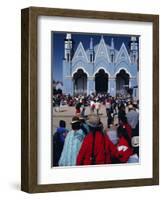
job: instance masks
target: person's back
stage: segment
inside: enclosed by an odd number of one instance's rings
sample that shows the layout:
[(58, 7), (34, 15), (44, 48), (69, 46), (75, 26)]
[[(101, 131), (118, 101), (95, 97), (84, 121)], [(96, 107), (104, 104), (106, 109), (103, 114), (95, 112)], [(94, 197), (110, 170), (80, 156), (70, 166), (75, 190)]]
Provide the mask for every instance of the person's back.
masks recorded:
[(80, 101), (79, 103), (78, 101), (76, 104), (76, 109), (80, 109), (81, 105)]
[(134, 130), (133, 131), (132, 137), (133, 135), (132, 140), (132, 146), (135, 154), (136, 153), (139, 157), (139, 122), (138, 122)]
[(76, 164), (76, 158), (82, 143), (85, 136), (84, 132), (80, 128), (80, 123), (79, 118), (75, 116), (75, 118), (74, 116), (71, 123), (72, 125), (72, 129), (68, 134), (65, 140), (64, 146), (63, 149), (60, 160), (59, 161), (59, 166), (75, 166)]
[(131, 139), (128, 134), (125, 128), (120, 126), (117, 129), (118, 138), (119, 138), (117, 145), (117, 149), (119, 154), (119, 162), (124, 163), (126, 163), (130, 157), (133, 153), (133, 150), (131, 144)]
[(121, 128), (125, 128), (126, 131), (130, 139), (132, 136), (132, 129), (130, 125), (127, 120), (127, 117), (123, 115), (121, 117), (120, 115), (119, 122), (119, 127)]
[(95, 107), (95, 103), (92, 99), (90, 102), (90, 106), (93, 110)]
[(58, 162), (60, 158), (63, 148), (64, 142), (68, 132), (68, 129), (66, 129), (66, 125), (65, 121), (61, 120), (60, 121), (60, 125), (56, 130), (56, 131), (53, 136), (53, 166), (58, 166)]
[[(85, 137), (85, 138), (82, 145), (77, 158), (77, 165), (84, 165), (99, 164), (103, 164), (104, 162), (104, 156), (103, 152), (104, 152), (103, 146), (102, 136), (100, 132), (96, 132), (95, 134), (91, 132)], [(95, 160), (93, 159), (92, 154), (94, 154), (96, 158), (95, 159)]]
[(101, 106), (100, 102), (96, 102), (95, 104), (95, 108), (98, 109), (100, 109), (100, 104)]
[(59, 166), (75, 166), (76, 164), (76, 157), (77, 155), (83, 140), (85, 135), (84, 134), (82, 130), (80, 129), (76, 131), (73, 131), (73, 130), (69, 132), (67, 138), (66, 138), (62, 154), (61, 153), (61, 157), (59, 161)]
[(106, 105), (105, 103), (106, 107), (106, 109), (110, 109), (111, 108), (111, 104), (110, 101), (106, 101)]
[(130, 110), (126, 115), (128, 123), (129, 123), (133, 130), (135, 128), (138, 122), (139, 118), (139, 113), (134, 110)]
[(106, 129), (106, 133), (109, 138), (114, 145), (116, 145), (118, 141), (117, 131), (117, 127), (113, 125), (111, 126), (109, 127), (111, 128)]
[(118, 119), (119, 118), (126, 116), (126, 113), (124, 109), (119, 109), (118, 115)]
[(122, 136), (121, 136), (117, 145), (117, 149), (119, 154), (119, 161), (122, 163), (126, 163), (131, 155), (133, 154), (133, 151), (127, 140)]
[(83, 143), (77, 157), (77, 165), (95, 165), (104, 164), (108, 164), (112, 163), (112, 158), (114, 157), (118, 158), (118, 156), (119, 156), (116, 148), (110, 140), (107, 135), (105, 135), (99, 131), (95, 131), (97, 132), (95, 133), (90, 132), (84, 139)]
[(66, 135), (67, 130), (64, 128), (57, 128), (57, 129), (53, 136), (53, 166), (57, 166), (58, 164), (59, 158), (60, 160), (60, 155), (61, 155), (64, 143), (64, 134)]
[(89, 165), (102, 164), (111, 163), (111, 156), (116, 154), (116, 148), (109, 139), (108, 136), (103, 133), (103, 126), (98, 115), (91, 115), (88, 120), (87, 123), (89, 127), (90, 131), (86, 137), (85, 137), (79, 152), (77, 158), (77, 165)]

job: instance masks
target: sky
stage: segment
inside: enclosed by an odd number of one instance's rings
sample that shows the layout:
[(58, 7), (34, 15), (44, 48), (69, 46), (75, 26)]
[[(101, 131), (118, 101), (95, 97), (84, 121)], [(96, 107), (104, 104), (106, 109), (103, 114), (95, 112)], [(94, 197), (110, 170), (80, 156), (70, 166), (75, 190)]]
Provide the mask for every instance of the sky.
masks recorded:
[[(58, 81), (62, 81), (62, 63), (64, 56), (64, 40), (66, 37), (66, 33), (68, 32), (52, 32), (52, 64), (53, 80)], [(101, 34), (91, 34), (71, 33), (71, 34), (73, 41), (74, 47), (74, 51), (75, 51), (80, 41), (81, 41), (83, 45), (85, 50), (86, 50), (89, 48), (90, 40), (91, 36), (93, 39), (93, 44), (94, 46), (99, 43), (101, 38)], [(129, 45), (131, 37), (132, 36), (122, 35), (112, 35), (106, 34), (108, 35), (103, 34), (104, 39), (106, 44), (111, 45), (111, 40), (113, 37), (114, 41), (114, 45), (115, 49), (119, 50), (123, 42), (126, 46), (126, 47), (129, 51)]]

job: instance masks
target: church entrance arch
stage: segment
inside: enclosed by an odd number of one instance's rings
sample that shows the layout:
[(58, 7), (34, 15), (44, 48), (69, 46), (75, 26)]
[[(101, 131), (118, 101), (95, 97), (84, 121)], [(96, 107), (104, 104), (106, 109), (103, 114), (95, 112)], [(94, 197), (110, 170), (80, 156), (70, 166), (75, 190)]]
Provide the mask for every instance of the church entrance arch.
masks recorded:
[(95, 89), (96, 93), (107, 93), (108, 91), (108, 74), (106, 73), (105, 72), (103, 69), (101, 69), (98, 71), (99, 72), (95, 74)]
[(73, 86), (74, 90), (74, 95), (83, 95), (87, 94), (87, 75), (82, 69), (78, 69), (77, 71), (73, 76), (73, 84), (74, 82)]
[(126, 72), (123, 68), (116, 76), (116, 91), (117, 95), (127, 95), (129, 87), (129, 74), (127, 73)]

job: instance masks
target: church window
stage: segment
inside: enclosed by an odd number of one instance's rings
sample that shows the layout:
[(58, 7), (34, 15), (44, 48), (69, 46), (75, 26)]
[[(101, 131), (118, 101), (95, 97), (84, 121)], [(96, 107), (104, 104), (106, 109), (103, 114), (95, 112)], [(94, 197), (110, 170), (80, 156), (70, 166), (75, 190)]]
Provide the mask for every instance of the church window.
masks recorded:
[(113, 64), (114, 60), (114, 56), (115, 55), (111, 54), (111, 61)]
[(70, 61), (70, 55), (71, 54), (67, 53), (67, 61)]
[(90, 54), (90, 62), (93, 62), (93, 56), (94, 55)]
[(137, 61), (136, 60), (136, 55), (134, 53), (133, 58), (133, 62)]

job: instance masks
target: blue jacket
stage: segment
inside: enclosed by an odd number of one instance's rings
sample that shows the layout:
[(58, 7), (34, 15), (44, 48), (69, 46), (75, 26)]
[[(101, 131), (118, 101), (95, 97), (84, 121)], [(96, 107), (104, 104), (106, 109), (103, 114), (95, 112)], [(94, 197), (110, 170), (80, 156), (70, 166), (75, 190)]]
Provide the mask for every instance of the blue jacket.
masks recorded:
[(68, 133), (68, 129), (67, 129), (63, 127), (60, 127), (56, 129), (56, 132), (59, 136), (59, 140), (64, 143), (65, 137), (63, 134)]
[(80, 149), (82, 143), (85, 136), (84, 132), (80, 129), (76, 131), (72, 130), (68, 133), (66, 138), (65, 141), (63, 149), (59, 162), (59, 166), (74, 166), (76, 165), (76, 161), (78, 153)]

